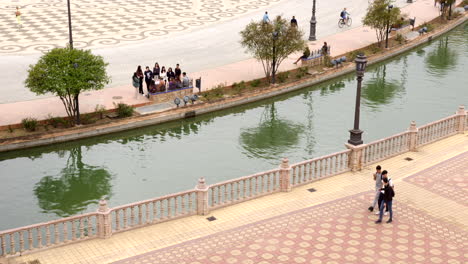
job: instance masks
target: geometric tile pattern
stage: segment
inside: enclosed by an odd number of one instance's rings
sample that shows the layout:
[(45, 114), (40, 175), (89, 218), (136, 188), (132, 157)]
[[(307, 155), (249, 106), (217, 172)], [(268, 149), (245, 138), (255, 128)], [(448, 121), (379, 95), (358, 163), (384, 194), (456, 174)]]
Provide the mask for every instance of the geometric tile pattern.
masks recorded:
[(436, 166), (429, 168), (404, 179), (404, 181), (414, 184), (439, 195), (452, 200), (464, 206), (468, 206), (468, 184), (466, 179), (468, 175), (468, 151), (455, 157), (441, 163)]
[(173, 246), (115, 262), (119, 264), (174, 263), (291, 263), (465, 263), (468, 256), (468, 232), (434, 218), (421, 211), (400, 203), (396, 197), (394, 208), (394, 223), (375, 225), (376, 216), (367, 212), (367, 207), (373, 196), (373, 192), (366, 192), (287, 214)]
[[(74, 46), (84, 48), (121, 44), (150, 38), (154, 38), (196, 27), (202, 26), (230, 18), (281, 1), (279, 0), (175, 0), (165, 1), (143, 0), (71, 0), (71, 6)], [(45, 51), (58, 46), (65, 46), (68, 42), (68, 25), (67, 0), (26, 0), (22, 1), (0, 1), (0, 54), (27, 51)], [(23, 27), (19, 29), (16, 23), (15, 12), (16, 5), (21, 7)]]

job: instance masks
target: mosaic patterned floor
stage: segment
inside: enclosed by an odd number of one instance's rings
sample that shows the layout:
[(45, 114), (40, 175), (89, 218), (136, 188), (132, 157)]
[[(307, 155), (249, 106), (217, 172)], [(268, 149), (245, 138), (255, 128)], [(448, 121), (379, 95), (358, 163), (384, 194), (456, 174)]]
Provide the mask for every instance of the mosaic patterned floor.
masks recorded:
[[(398, 202), (398, 191), (395, 198), (393, 223), (375, 224), (376, 215), (369, 213), (366, 209), (373, 196), (373, 192), (366, 192), (262, 221), (184, 243), (115, 262), (119, 264), (170, 263), (285, 263), (465, 263), (468, 258), (468, 231), (433, 217), (425, 212)], [(445, 186), (451, 186), (455, 183), (468, 183), (468, 173), (466, 169), (468, 162), (468, 151), (456, 157), (409, 177), (407, 181), (420, 185), (426, 183), (420, 180), (421, 175), (429, 176), (443, 174), (447, 181), (438, 181)], [(455, 184), (459, 187), (466, 189), (466, 185)], [(456, 196), (445, 197), (458, 201)], [(441, 195), (446, 196), (446, 191), (440, 191)], [(462, 171), (459, 175), (451, 170)], [(434, 185), (427, 184), (430, 188)]]
[[(149, 0), (71, 0), (71, 7), (74, 42), (74, 46), (82, 48), (113, 45), (132, 42), (166, 35), (172, 32), (178, 32), (193, 28), (207, 25), (224, 20), (279, 2), (281, 0), (174, 0), (161, 2)], [(0, 1), (0, 53), (9, 53), (25, 51), (45, 51), (58, 46), (64, 46), (68, 41), (68, 21), (66, 0), (31, 0), (17, 1)], [(16, 6), (20, 6), (22, 14), (23, 23), (21, 29), (17, 24), (15, 16)]]

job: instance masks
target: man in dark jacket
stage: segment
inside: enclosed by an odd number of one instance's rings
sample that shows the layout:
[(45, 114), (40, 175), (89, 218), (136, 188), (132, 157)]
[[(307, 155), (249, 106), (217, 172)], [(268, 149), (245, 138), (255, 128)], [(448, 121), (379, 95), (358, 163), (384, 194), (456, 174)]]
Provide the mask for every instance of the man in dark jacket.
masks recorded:
[(389, 211), (390, 218), (387, 222), (387, 223), (391, 223), (393, 214), (392, 207), (392, 202), (394, 195), (394, 191), (392, 187), (390, 186), (388, 178), (383, 178), (383, 180), (384, 186), (382, 187), (383, 195), (383, 200), (380, 206), (380, 211), (379, 218), (375, 223), (377, 224), (382, 222), (383, 213), (384, 209), (384, 204), (386, 205)]
[(147, 85), (148, 97), (149, 97), (151, 81), (153, 80), (153, 73), (149, 68), (149, 66), (146, 66), (146, 69), (144, 73), (146, 85)]

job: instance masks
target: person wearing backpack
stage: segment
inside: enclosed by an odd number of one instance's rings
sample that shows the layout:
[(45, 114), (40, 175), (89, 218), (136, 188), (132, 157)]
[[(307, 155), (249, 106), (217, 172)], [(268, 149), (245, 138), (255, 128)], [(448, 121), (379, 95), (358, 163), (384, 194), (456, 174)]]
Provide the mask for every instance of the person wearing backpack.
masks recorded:
[(389, 180), (388, 178), (383, 178), (383, 182), (384, 186), (382, 187), (383, 195), (383, 200), (380, 206), (380, 208), (379, 219), (374, 223), (378, 224), (382, 222), (383, 213), (385, 204), (389, 211), (389, 216), (390, 216), (386, 223), (391, 223), (392, 221), (393, 213), (392, 209), (392, 205), (394, 194), (395, 194), (393, 189), (390, 185)]

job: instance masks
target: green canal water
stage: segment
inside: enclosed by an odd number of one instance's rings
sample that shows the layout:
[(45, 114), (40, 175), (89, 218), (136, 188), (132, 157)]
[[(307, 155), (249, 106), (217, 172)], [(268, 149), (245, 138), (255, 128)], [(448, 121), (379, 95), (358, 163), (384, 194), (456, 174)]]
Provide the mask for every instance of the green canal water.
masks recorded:
[[(292, 163), (343, 150), (353, 123), (356, 86), (356, 77), (353, 74), (292, 93), (252, 104), (194, 118), (95, 138), (31, 149), (0, 154), (0, 230), (16, 227), (95, 210), (100, 198), (108, 199), (111, 207), (193, 188), (199, 177), (205, 177), (208, 183), (214, 183), (270, 169), (279, 165), (282, 157), (288, 157)], [(446, 35), (430, 43), (381, 64), (368, 67), (363, 83), (361, 113), (361, 127), (364, 131), (364, 141), (368, 142), (404, 131), (413, 119), (421, 125), (453, 114), (461, 103), (468, 107), (468, 22)]]

